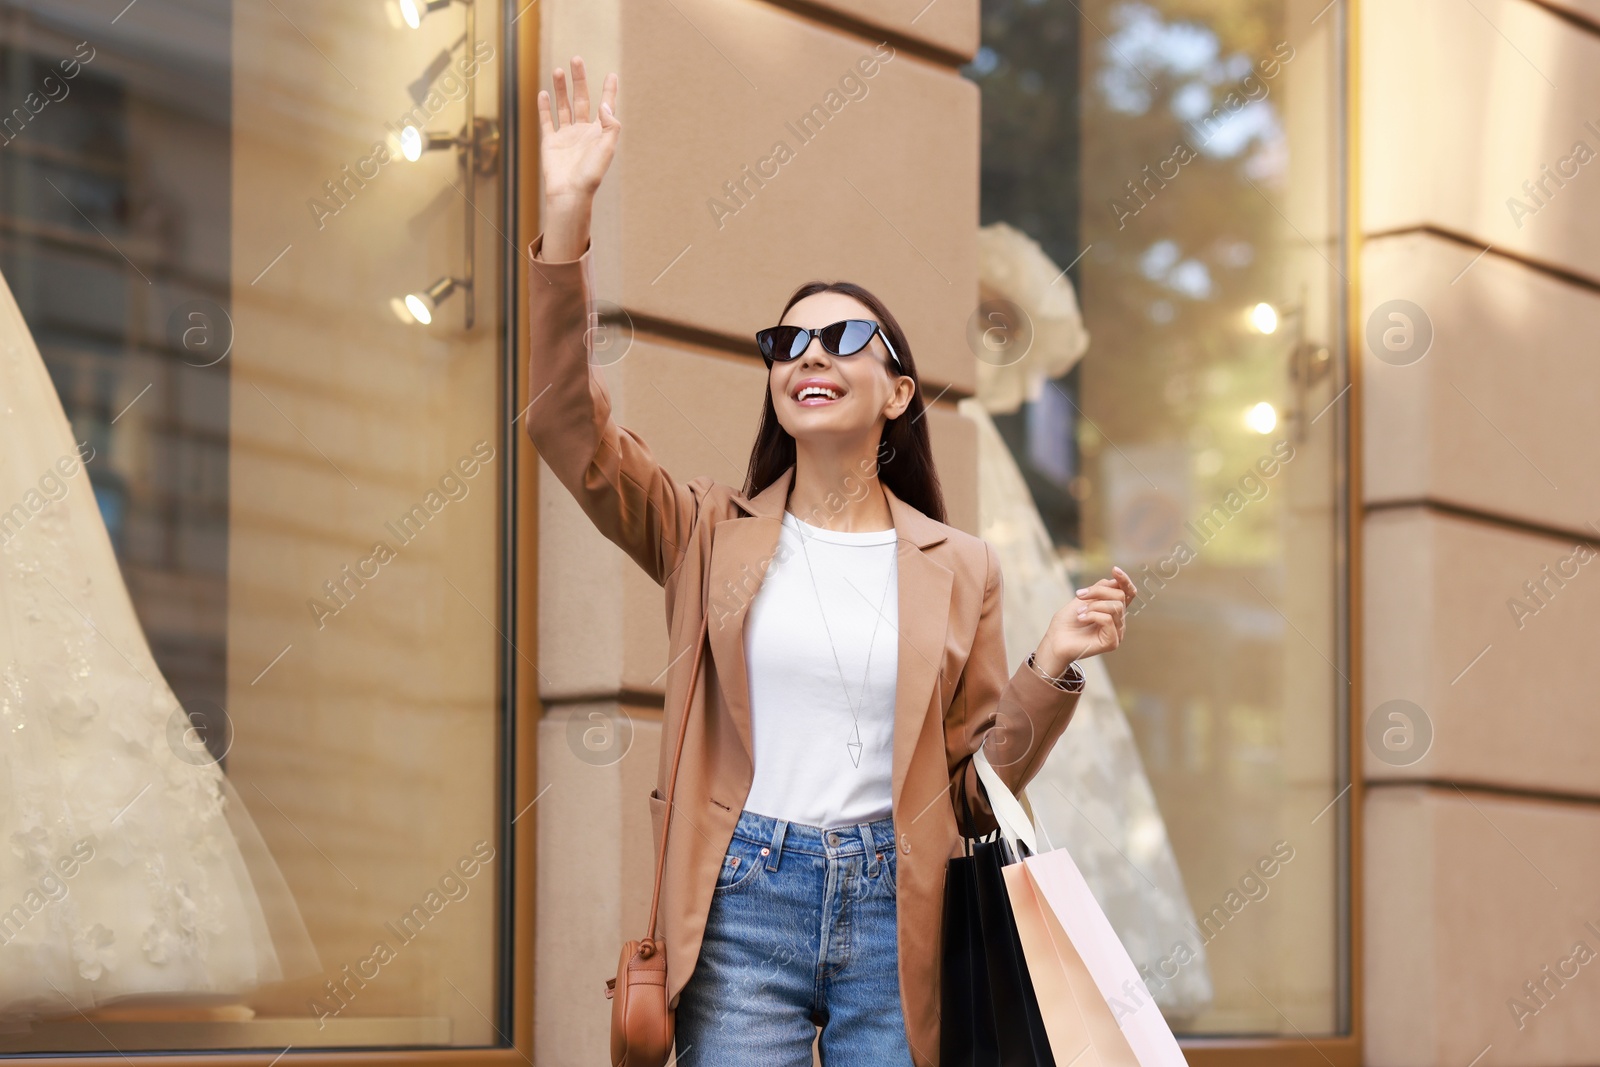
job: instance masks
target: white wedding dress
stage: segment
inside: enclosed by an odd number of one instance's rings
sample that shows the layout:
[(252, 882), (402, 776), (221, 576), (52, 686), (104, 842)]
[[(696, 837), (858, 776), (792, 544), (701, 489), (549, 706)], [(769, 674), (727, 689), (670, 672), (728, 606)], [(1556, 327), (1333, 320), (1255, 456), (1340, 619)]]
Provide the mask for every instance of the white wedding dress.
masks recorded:
[[(1195, 918), (1166, 828), (1128, 722), (1101, 657), (1092, 657), (1081, 665), (1087, 682), (1072, 722), (1024, 791), (1042, 845), (1067, 848), (1167, 1019), (1181, 1020), (1206, 1010), (1215, 993), (1203, 940), (1194, 936)], [(960, 400), (957, 410), (976, 424), (979, 492), (979, 533), (996, 548), (1003, 574), (1004, 626), (1010, 666), (1019, 667), (1058, 609), (1072, 600), (1076, 585), (1060, 557), (1012, 453), (991, 418), (1039, 398), (1045, 381), (1067, 373), (1089, 346), (1071, 283), (1032, 238), (1002, 222), (980, 229), (980, 290), (984, 300), (1005, 299), (1025, 313), (1032, 328), (1032, 348), (1015, 362), (978, 362), (977, 397)], [(1189, 957), (1169, 975), (1168, 968), (1176, 945), (1187, 946)]]
[(122, 1002), (205, 1004), (233, 1001), (257, 986), (318, 971), (318, 959), (287, 886), (223, 770), (184, 736), (188, 720), (154, 661), (135, 613), (63, 408), (7, 283), (0, 277), (0, 1021), (13, 1028), (35, 1018)]

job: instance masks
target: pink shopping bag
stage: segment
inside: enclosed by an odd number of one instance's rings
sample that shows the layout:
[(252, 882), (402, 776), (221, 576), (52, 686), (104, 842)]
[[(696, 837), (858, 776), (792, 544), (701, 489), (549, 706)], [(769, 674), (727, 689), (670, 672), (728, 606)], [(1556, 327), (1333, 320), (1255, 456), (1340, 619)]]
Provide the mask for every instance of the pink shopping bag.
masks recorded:
[[(1155, 1001), (1140, 978), (1138, 971), (1067, 850), (1059, 848), (1025, 858), (1020, 864), (1035, 895), (1058, 955), (1069, 961), (1075, 957), (1091, 979), (1101, 1002), (1096, 1006), (1113, 1020), (1132, 1055), (1132, 1060), (1102, 1059), (1107, 1067), (1121, 1067), (1125, 1063), (1135, 1063), (1140, 1067), (1185, 1067), (1186, 1061)], [(1076, 990), (1080, 1007), (1090, 994)], [(1100, 1012), (1082, 1009), (1084, 1017), (1094, 1019)], [(1019, 879), (1008, 878), (1008, 886)]]
[(1059, 923), (1040, 898), (1022, 862), (1002, 868), (1016, 926), (1056, 1067), (1139, 1067), (1137, 1059), (1082, 960)]

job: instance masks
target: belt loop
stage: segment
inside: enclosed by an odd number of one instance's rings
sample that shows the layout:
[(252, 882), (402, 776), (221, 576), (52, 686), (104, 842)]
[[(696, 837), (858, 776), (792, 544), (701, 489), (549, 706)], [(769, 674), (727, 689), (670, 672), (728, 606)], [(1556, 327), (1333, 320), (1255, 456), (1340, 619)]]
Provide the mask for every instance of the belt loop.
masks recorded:
[(788, 821), (779, 818), (776, 823), (770, 847), (770, 853), (766, 866), (767, 871), (777, 871), (781, 854)]
[(872, 830), (867, 822), (858, 824), (865, 850), (866, 869), (869, 877), (875, 877), (878, 872), (878, 860)]

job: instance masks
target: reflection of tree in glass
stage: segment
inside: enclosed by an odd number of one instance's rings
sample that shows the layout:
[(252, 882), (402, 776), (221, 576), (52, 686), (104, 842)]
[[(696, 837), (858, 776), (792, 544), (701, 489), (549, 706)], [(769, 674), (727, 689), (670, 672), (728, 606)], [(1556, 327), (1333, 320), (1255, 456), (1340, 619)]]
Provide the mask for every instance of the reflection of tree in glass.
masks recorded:
[[(1030, 3), (1025, 0), (984, 0), (982, 7), (982, 48), (963, 72), (979, 85), (982, 95), (980, 215), (982, 225), (1005, 221), (1035, 239), (1052, 260), (1064, 267), (1078, 254), (1080, 161), (1078, 95), (1081, 23), (1069, 0)], [(993, 420), (1014, 456), (1048, 529), (1058, 543), (1079, 541), (1079, 505), (1068, 490), (1078, 465), (1069, 421), (1055, 437), (1068, 456), (1039, 457), (1040, 445), (1029, 440), (1029, 404), (1015, 414), (996, 414)], [(1071, 405), (1048, 385), (1042, 401), (1071, 415)], [(1076, 373), (1074, 369), (1057, 382), (1077, 402)]]
[[(1242, 412), (1262, 399), (1277, 403), (1282, 380), (1281, 343), (1245, 332), (1240, 312), (1259, 301), (1295, 299), (1280, 292), (1282, 268), (1272, 251), (1283, 224), (1261, 194), (1274, 195), (1286, 169), (1280, 111), (1283, 67), (1294, 55), (1281, 33), (1279, 4), (1253, 0), (1164, 0), (1157, 4), (1101, 0), (988, 0), (983, 6), (983, 48), (965, 71), (983, 90), (982, 222), (1008, 221), (1031, 235), (1062, 266), (1088, 252), (1073, 270), (1092, 342), (1088, 360), (1058, 384), (1115, 445), (1176, 441), (1196, 454), (1196, 495), (1220, 495), (1254, 459), (1264, 440), (1243, 428)], [(1000, 422), (1058, 541), (1080, 541), (1078, 525), (1063, 526), (1065, 487), (1028, 462), (1026, 413)], [(1078, 425), (1076, 440), (1090, 460), (1106, 444), (1092, 428)], [(1103, 521), (1089, 498), (1088, 535)]]

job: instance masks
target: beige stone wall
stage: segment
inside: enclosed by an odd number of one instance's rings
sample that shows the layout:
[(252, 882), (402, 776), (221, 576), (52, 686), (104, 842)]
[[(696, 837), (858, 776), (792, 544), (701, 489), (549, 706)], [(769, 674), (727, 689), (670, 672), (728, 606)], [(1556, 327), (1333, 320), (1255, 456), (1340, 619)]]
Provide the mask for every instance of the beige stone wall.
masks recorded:
[[(1365, 748), (1364, 987), (1366, 1062), (1377, 1067), (1576, 1064), (1600, 1061), (1600, 954), (1600, 871), (1600, 727), (1595, 718), (1594, 636), (1600, 629), (1600, 556), (1573, 559), (1575, 545), (1600, 541), (1600, 448), (1594, 430), (1600, 387), (1595, 348), (1600, 304), (1600, 6), (1589, 0), (1539, 4), (1523, 0), (1408, 0), (1362, 5), (1360, 24), (1360, 323), (1390, 300), (1410, 300), (1433, 335), (1427, 355), (1415, 361), (1362, 346), (1363, 688), (1356, 710), (1363, 720), (1387, 700), (1411, 700), (1432, 725), (1432, 746), (1416, 761)], [(1545, 585), (1535, 600), (1524, 583)]]
[[(622, 306), (634, 320), (635, 340), (627, 356), (605, 370), (618, 420), (638, 433), (680, 481), (704, 474), (741, 486), (766, 383), (752, 334), (773, 321), (792, 290), (812, 278), (855, 280), (881, 295), (907, 331), (929, 398), (951, 386), (929, 417), (952, 520), (969, 531), (976, 526), (975, 438), (952, 404), (974, 386), (964, 324), (977, 304), (978, 93), (955, 69), (977, 46), (977, 0), (944, 0), (918, 19), (916, 5), (801, 5), (703, 0), (542, 4), (540, 79), (579, 52), (592, 72), (619, 71), (625, 136), (596, 210), (593, 251), (598, 297)], [(652, 845), (645, 797), (653, 786), (661, 711), (640, 694), (660, 694), (667, 647), (661, 590), (594, 529), (546, 468), (540, 484), (539, 545), (541, 689), (539, 843), (534, 1059), (542, 1063), (604, 1062), (611, 1006), (601, 994), (623, 939), (640, 936), (648, 903)], [(586, 727), (632, 737), (626, 755), (595, 753), (578, 740)], [(803, 143), (791, 127), (832, 92), (837, 110)], [(746, 178), (780, 141), (793, 153), (762, 184)], [(746, 190), (736, 202), (723, 183), (744, 181)], [(854, 72), (864, 89), (842, 90), (839, 82)]]

